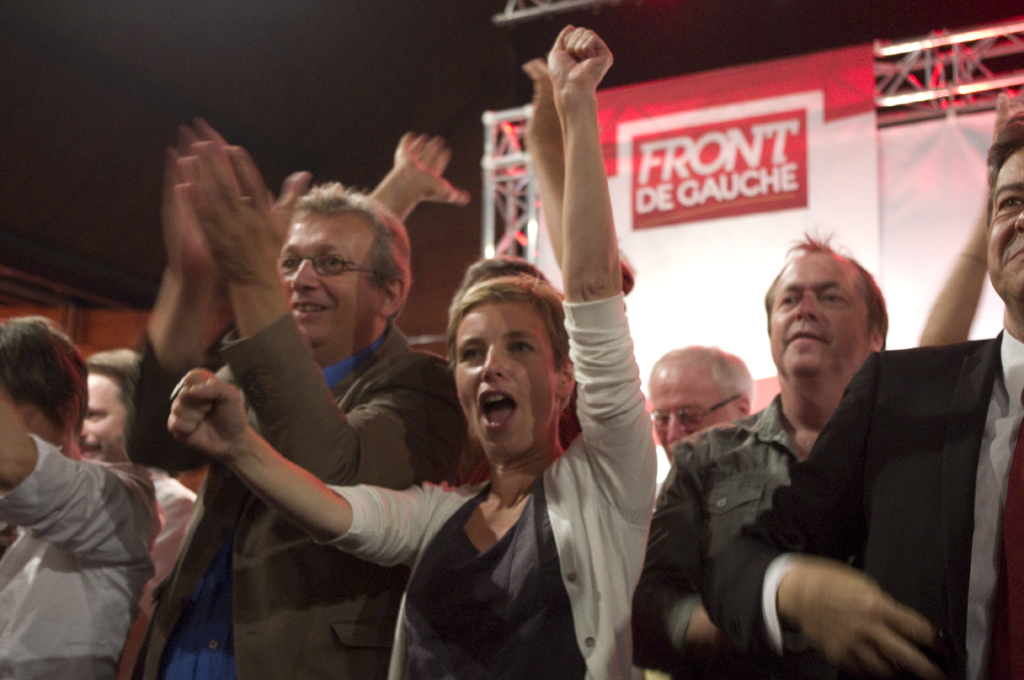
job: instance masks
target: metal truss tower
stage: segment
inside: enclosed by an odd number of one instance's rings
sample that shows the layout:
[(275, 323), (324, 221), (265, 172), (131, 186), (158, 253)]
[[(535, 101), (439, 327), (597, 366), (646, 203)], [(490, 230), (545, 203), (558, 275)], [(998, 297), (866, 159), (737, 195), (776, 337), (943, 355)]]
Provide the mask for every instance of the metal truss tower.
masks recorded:
[[(937, 32), (923, 38), (897, 43), (875, 41), (875, 93), (879, 127), (913, 122), (955, 113), (968, 113), (994, 108), (997, 93), (1005, 89), (1012, 94), (1024, 91), (1024, 21), (1024, 17), (1004, 23), (989, 25), (952, 33), (947, 31)], [(484, 113), (485, 147), (482, 163), (484, 205), (482, 247), (483, 256), (518, 255), (536, 263), (539, 205), (537, 191), (529, 155), (524, 149), (523, 138), (532, 106)], [(568, 5), (589, 0), (542, 1), (529, 0), (538, 5), (565, 5), (567, 9), (579, 9)], [(527, 0), (508, 0), (508, 8), (521, 4)]]
[[(528, 106), (496, 112), (484, 112), (483, 119), (485, 130), (485, 149), (481, 163), (483, 171), (483, 220), (482, 251), (485, 257), (493, 257), (502, 255), (519, 256), (532, 263), (536, 263), (538, 252), (538, 197), (532, 164), (525, 150), (524, 140), (526, 125), (532, 113), (532, 106)], [(500, 218), (502, 229), (499, 236), (496, 226), (496, 218)]]

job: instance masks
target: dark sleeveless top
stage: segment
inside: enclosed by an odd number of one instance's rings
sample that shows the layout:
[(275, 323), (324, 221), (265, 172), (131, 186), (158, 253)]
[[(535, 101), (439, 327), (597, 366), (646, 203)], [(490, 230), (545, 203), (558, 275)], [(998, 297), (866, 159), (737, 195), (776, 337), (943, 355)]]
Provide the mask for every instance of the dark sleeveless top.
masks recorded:
[(494, 546), (480, 553), (463, 530), (467, 520), (489, 491), (489, 487), (461, 507), (444, 525), (426, 550), (410, 581), (406, 597), (404, 625), (408, 636), (408, 669), (413, 680), (524, 678), (540, 680), (581, 679), (587, 669), (576, 640), (570, 603), (562, 578), (558, 555), (547, 512), (542, 479), (536, 480), (519, 520)]

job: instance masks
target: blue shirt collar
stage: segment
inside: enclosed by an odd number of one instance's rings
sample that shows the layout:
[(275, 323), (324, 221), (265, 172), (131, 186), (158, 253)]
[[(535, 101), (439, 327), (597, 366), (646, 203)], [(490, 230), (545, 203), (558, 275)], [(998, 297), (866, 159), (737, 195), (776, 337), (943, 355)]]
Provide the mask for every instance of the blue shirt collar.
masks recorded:
[(378, 349), (382, 344), (387, 334), (387, 330), (376, 341), (369, 346), (359, 351), (347, 358), (337, 363), (322, 369), (324, 379), (329, 389), (333, 389), (336, 385), (353, 372), (355, 368)]

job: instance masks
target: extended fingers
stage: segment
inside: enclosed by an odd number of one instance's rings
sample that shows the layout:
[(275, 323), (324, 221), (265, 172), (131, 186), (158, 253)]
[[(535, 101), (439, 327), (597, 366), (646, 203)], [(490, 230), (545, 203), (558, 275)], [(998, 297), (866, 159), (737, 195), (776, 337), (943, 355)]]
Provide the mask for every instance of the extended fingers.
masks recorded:
[(203, 141), (192, 145), (192, 152), (197, 161), (193, 166), (197, 171), (198, 182), (211, 203), (222, 203), (226, 205), (236, 200), (242, 195), (238, 177), (228, 153), (228, 147), (211, 142)]
[(941, 645), (937, 632), (930, 622), (918, 612), (891, 599), (891, 609), (885, 614), (885, 623), (891, 634), (887, 636), (882, 636), (880, 642), (880, 652), (898, 668), (907, 670), (919, 677), (934, 680), (941, 680), (944, 676), (942, 672), (922, 651), (926, 646), (942, 653)]
[(400, 159), (396, 158), (396, 160), (403, 161), (410, 161), (415, 162), (418, 158), (422, 150), (428, 139), (428, 135), (407, 132), (403, 137), (399, 148), (403, 151), (403, 157)]
[(270, 209), (270, 194), (257, 167), (248, 152), (243, 147), (233, 146), (226, 149), (234, 175), (238, 182), (242, 197), (248, 198), (257, 209), (264, 212)]
[(227, 146), (227, 143), (221, 134), (202, 118), (196, 117), (193, 121), (193, 127), (199, 138), (206, 141), (212, 142), (218, 146)]
[(305, 171), (301, 171), (290, 174), (285, 180), (282, 185), (280, 196), (274, 208), (290, 211), (293, 210), (296, 202), (306, 194), (312, 179), (312, 174)]
[(433, 136), (424, 145), (420, 154), (420, 158), (421, 162), (430, 173), (437, 175), (442, 175), (451, 157), (451, 153), (442, 137), (438, 136)]

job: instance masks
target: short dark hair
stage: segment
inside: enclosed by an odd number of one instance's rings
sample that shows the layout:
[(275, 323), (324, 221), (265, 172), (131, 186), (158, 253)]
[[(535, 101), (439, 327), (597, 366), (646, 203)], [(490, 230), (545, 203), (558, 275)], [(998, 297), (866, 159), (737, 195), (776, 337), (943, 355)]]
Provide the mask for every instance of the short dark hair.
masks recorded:
[(805, 234), (804, 240), (796, 244), (789, 250), (786, 263), (769, 286), (765, 296), (765, 307), (769, 334), (771, 330), (771, 319), (777, 285), (786, 269), (798, 258), (813, 254), (828, 255), (851, 265), (859, 275), (861, 286), (861, 292), (867, 308), (869, 329), (879, 332), (882, 338), (882, 346), (884, 350), (889, 323), (884, 296), (872, 275), (854, 258), (841, 255), (832, 248), (828, 239), (818, 239)]
[(126, 410), (126, 419), (123, 438), (128, 439), (128, 433), (135, 419), (135, 404), (134, 400), (136, 388), (141, 372), (141, 356), (135, 351), (128, 349), (116, 349), (94, 353), (85, 360), (89, 374), (99, 375), (108, 378), (118, 389), (118, 398)]
[(989, 149), (987, 158), (988, 164), (988, 185), (989, 193), (987, 211), (987, 223), (991, 224), (994, 207), (992, 203), (993, 195), (999, 172), (1008, 159), (1024, 146), (1024, 113), (1023, 111), (1006, 122)]
[(64, 422), (70, 407), (77, 405), (78, 409), (75, 431), (79, 431), (86, 415), (88, 402), (87, 371), (84, 359), (69, 337), (50, 320), (40, 316), (27, 316), (0, 322), (0, 383), (16, 403), (29, 404), (39, 409), (53, 424), (63, 427), (73, 424)]

